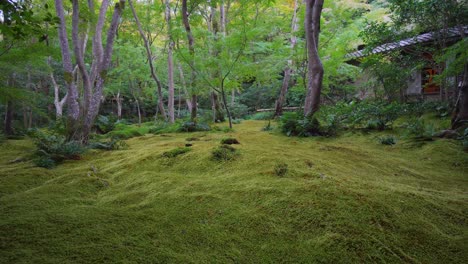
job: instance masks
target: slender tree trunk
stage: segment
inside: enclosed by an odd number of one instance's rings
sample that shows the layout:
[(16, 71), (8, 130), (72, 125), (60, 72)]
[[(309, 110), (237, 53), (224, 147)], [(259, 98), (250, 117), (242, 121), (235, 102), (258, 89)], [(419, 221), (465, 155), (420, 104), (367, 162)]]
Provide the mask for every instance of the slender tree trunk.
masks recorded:
[[(284, 76), (280, 94), (276, 103), (275, 108), (275, 112), (274, 116), (277, 117), (281, 116), (283, 112), (283, 106), (289, 87), (291, 76), (293, 72), (293, 61), (288, 59), (288, 65), (284, 71)], [(297, 15), (299, 8), (298, 0), (294, 0), (294, 8), (292, 20), (291, 25), (291, 36), (290, 41), (291, 55), (293, 55), (294, 49), (296, 45), (297, 41), (295, 34), (298, 29), (298, 17)]]
[(464, 65), (464, 70), (461, 81), (458, 85), (459, 85), (458, 92), (458, 97), (456, 102), (455, 109), (452, 120), (452, 129), (456, 129), (460, 127), (467, 126), (468, 124), (468, 63)]
[[(211, 91), (211, 98), (213, 117), (213, 122), (220, 122), (224, 121), (224, 115), (221, 109), (220, 103), (218, 99), (218, 95), (215, 91)], [(219, 24), (216, 15), (216, 7), (211, 7), (211, 16), (210, 14), (211, 19), (208, 23), (208, 27), (213, 33), (215, 42), (217, 42), (219, 38), (218, 34), (219, 32)], [(217, 69), (216, 69), (213, 77), (216, 79), (221, 79), (222, 77), (221, 67), (218, 65)], [(209, 50), (213, 57), (218, 57), (219, 51), (216, 44)], [(222, 20), (224, 16), (220, 16), (220, 20)]]
[(54, 104), (56, 112), (56, 119), (58, 120), (62, 118), (63, 112), (63, 107), (67, 100), (68, 94), (67, 92), (64, 97), (61, 100), (60, 97), (60, 88), (56, 81), (55, 80), (53, 73), (50, 73), (50, 78), (52, 82), (52, 84), (54, 88)]
[(10, 100), (8, 100), (6, 106), (6, 110), (4, 124), (4, 131), (6, 135), (14, 135), (12, 134), (14, 133), (12, 124), (13, 118), (13, 102)]
[(304, 114), (306, 117), (310, 117), (319, 109), (322, 84), (324, 70), (318, 52), (318, 43), (320, 28), (320, 18), (324, 0), (306, 0), (305, 30), (306, 35), (308, 62), (307, 89), (304, 107)]
[(178, 63), (178, 68), (182, 85), (183, 91), (184, 91), (184, 95), (188, 111), (191, 113), (192, 111), (192, 103), (186, 88), (186, 84), (184, 75), (182, 67), (180, 63)]
[(164, 106), (162, 91), (162, 85), (160, 81), (155, 72), (153, 64), (153, 58), (149, 43), (147, 38), (144, 32), (143, 31), (142, 27), (135, 10), (133, 6), (132, 0), (128, 0), (129, 5), (136, 23), (141, 37), (144, 42), (145, 47), (151, 73), (152, 78), (156, 82), (157, 86), (158, 103), (158, 107), (161, 114), (165, 119), (167, 118)]
[(182, 18), (184, 26), (186, 32), (189, 45), (189, 50), (191, 57), (191, 61), (188, 63), (190, 63), (192, 68), (191, 81), (192, 94), (191, 99), (191, 103), (192, 107), (191, 112), (191, 119), (192, 121), (196, 121), (197, 113), (197, 96), (195, 92), (196, 86), (196, 72), (194, 71), (195, 65), (195, 57), (194, 40), (189, 21), (189, 17), (187, 5), (187, 0), (182, 0), (182, 6), (181, 10), (182, 14)]
[(118, 121), (119, 120), (122, 118), (122, 99), (120, 95), (120, 91), (119, 90), (116, 96), (117, 110)]
[(175, 120), (174, 99), (174, 74), (173, 55), (174, 41), (172, 40), (171, 25), (170, 0), (166, 0), (165, 2), (166, 8), (166, 19), (168, 31), (169, 44), (168, 47), (168, 85), (169, 93), (168, 104), (169, 120), (172, 124)]
[(211, 94), (212, 103), (213, 119), (214, 122), (222, 122), (225, 120), (224, 117), (218, 97), (218, 95), (214, 90)]
[(141, 112), (139, 102), (137, 98), (135, 97), (134, 96), (135, 100), (137, 109), (138, 119), (138, 126), (141, 126), (142, 119), (141, 116)]
[(227, 106), (227, 101), (225, 92), (224, 87), (224, 78), (221, 82), (221, 93), (224, 105), (225, 105), (225, 109), (227, 114), (229, 123), (229, 126), (232, 130), (232, 119), (230, 111), (228, 107)]

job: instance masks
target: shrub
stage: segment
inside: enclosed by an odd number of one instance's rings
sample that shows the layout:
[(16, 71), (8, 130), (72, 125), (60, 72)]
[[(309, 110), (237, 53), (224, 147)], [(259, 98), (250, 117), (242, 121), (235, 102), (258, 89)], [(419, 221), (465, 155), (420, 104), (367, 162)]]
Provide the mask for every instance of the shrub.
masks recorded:
[(212, 150), (212, 158), (218, 161), (225, 161), (232, 160), (238, 155), (237, 150), (233, 147), (232, 146), (223, 144), (223, 145), (217, 147)]
[(188, 132), (205, 131), (210, 131), (211, 129), (209, 125), (204, 123), (198, 123), (191, 121), (187, 121), (183, 123), (182, 123), (179, 129), (178, 128), (178, 132)]
[(163, 121), (157, 121), (154, 125), (150, 127), (149, 132), (150, 133), (154, 134), (171, 133), (179, 132), (181, 124), (180, 121), (173, 124)]
[(114, 118), (110, 117), (112, 118), (106, 117), (108, 116), (99, 115), (96, 120), (95, 125), (96, 128), (99, 133), (104, 134), (105, 134), (111, 131), (115, 128), (115, 122)]
[(268, 120), (273, 118), (273, 114), (275, 113), (269, 112), (258, 112), (254, 114), (247, 117), (246, 118), (246, 119), (257, 120)]
[(221, 144), (226, 144), (230, 145), (235, 144), (240, 144), (240, 142), (235, 138), (225, 138), (221, 140)]
[(50, 168), (61, 162), (65, 160), (73, 160), (80, 159), (85, 150), (82, 145), (78, 142), (74, 141), (69, 141), (67, 142), (65, 137), (61, 135), (53, 134), (48, 134), (36, 129), (30, 131), (29, 135), (33, 140), (37, 148), (35, 155), (38, 157), (35, 161), (37, 166), (43, 166), (47, 168)]
[(237, 119), (245, 117), (248, 113), (249, 109), (248, 106), (236, 102), (234, 105), (229, 107), (229, 108), (232, 118)]
[(396, 143), (396, 138), (394, 136), (390, 135), (389, 136), (379, 137), (378, 140), (380, 143), (380, 144), (387, 145), (395, 145)]
[(165, 152), (161, 155), (164, 157), (169, 158), (173, 158), (177, 156), (181, 155), (190, 151), (191, 151), (191, 148), (187, 147), (179, 147)]
[(89, 148), (93, 149), (110, 150), (115, 150), (124, 149), (128, 147), (128, 146), (125, 141), (122, 140), (118, 138), (111, 138), (107, 141), (98, 141), (92, 142), (89, 144)]
[(423, 119), (419, 118), (415, 119), (413, 119), (409, 122), (406, 125), (407, 130), (406, 132), (406, 136), (416, 139), (423, 140), (431, 140), (436, 136), (437, 132), (437, 131), (433, 124), (426, 124), (426, 123)]
[(232, 122), (234, 124), (240, 124), (242, 120), (240, 119), (233, 119)]
[(286, 175), (288, 171), (288, 165), (286, 163), (283, 162), (275, 164), (274, 169), (275, 176), (276, 175), (282, 177)]
[(286, 113), (281, 117), (280, 122), (281, 131), (288, 136), (300, 136), (304, 137), (321, 135), (320, 130), (320, 125), (317, 119), (312, 117), (313, 118), (305, 118), (294, 112), (289, 112), (291, 113)]

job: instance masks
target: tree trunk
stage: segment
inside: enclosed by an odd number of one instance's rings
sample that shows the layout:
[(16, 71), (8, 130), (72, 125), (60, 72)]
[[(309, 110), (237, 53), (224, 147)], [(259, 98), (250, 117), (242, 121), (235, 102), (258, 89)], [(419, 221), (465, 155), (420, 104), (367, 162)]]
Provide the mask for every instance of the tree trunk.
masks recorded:
[(182, 67), (180, 63), (178, 63), (178, 67), (181, 81), (183, 90), (184, 92), (185, 99), (188, 111), (191, 113), (192, 111), (192, 103), (186, 88), (186, 84), (184, 76)]
[(275, 112), (274, 116), (277, 117), (281, 116), (283, 112), (283, 106), (286, 96), (289, 86), (292, 69), (291, 70), (288, 66), (284, 71), (284, 74), (283, 81), (281, 89), (280, 94), (277, 101), (276, 102), (275, 108)]
[(122, 99), (120, 95), (120, 91), (119, 90), (116, 96), (117, 110), (118, 121), (119, 120), (122, 118)]
[(461, 80), (458, 85), (459, 86), (458, 91), (458, 96), (452, 120), (452, 129), (456, 129), (460, 127), (467, 126), (468, 124), (468, 62), (464, 67), (464, 71)]
[(225, 92), (224, 87), (224, 79), (222, 79), (221, 84), (221, 93), (223, 101), (228, 118), (229, 124), (229, 128), (233, 129), (232, 128), (232, 119), (230, 111), (228, 107), (227, 106), (227, 101)]
[(145, 49), (146, 49), (147, 58), (149, 63), (151, 75), (157, 86), (158, 102), (158, 107), (161, 114), (164, 118), (165, 119), (167, 118), (164, 106), (162, 91), (162, 85), (160, 81), (155, 72), (153, 64), (153, 57), (150, 49), (150, 45), (146, 36), (144, 32), (143, 31), (142, 27), (135, 10), (133, 6), (132, 0), (128, 0), (129, 5), (136, 23), (138, 28), (139, 33), (144, 42)]
[(222, 111), (221, 106), (219, 102), (218, 95), (214, 90), (211, 94), (212, 107), (213, 115), (213, 122), (222, 122), (226, 119), (224, 119), (224, 115)]
[(170, 1), (171, 0), (167, 0), (165, 1), (166, 7), (166, 19), (168, 30), (169, 45), (168, 46), (168, 85), (169, 93), (168, 104), (169, 120), (172, 124), (175, 120), (174, 99), (174, 76), (173, 55), (173, 51), (174, 43), (172, 39), (171, 26), (170, 2)]
[[(65, 81), (67, 86), (68, 94), (67, 98), (68, 114), (67, 120), (68, 140), (77, 140), (84, 144), (87, 144), (92, 125), (99, 111), (103, 89), (107, 73), (110, 67), (114, 42), (125, 1), (121, 0), (115, 4), (111, 22), (107, 32), (105, 49), (102, 43), (102, 32), (104, 27), (107, 10), (109, 6), (109, 0), (102, 0), (92, 42), (93, 46), (93, 60), (89, 72), (84, 61), (84, 55), (87, 39), (87, 33), (84, 37), (80, 37), (79, 23), (80, 25), (79, 0), (72, 0), (72, 38), (74, 55), (77, 63), (83, 84), (83, 98), (81, 101), (76, 81), (74, 79), (73, 69), (67, 33), (63, 2), (62, 0), (55, 0), (56, 8), (56, 12), (60, 22), (58, 27), (59, 37)], [(93, 1), (88, 1), (90, 13), (94, 15), (94, 10)], [(82, 100), (83, 106), (79, 105)]]
[(184, 26), (186, 32), (189, 45), (189, 51), (191, 56), (191, 60), (189, 63), (191, 64), (192, 72), (191, 77), (192, 99), (191, 103), (192, 107), (191, 112), (191, 120), (195, 122), (196, 121), (197, 113), (197, 96), (195, 92), (196, 86), (196, 73), (194, 69), (195, 67), (195, 60), (194, 55), (195, 57), (194, 40), (189, 21), (189, 17), (187, 5), (187, 0), (182, 0), (182, 6), (181, 10), (182, 14), (182, 18)]
[(142, 122), (141, 116), (141, 112), (139, 102), (137, 98), (135, 97), (134, 96), (135, 100), (137, 109), (138, 119), (138, 126), (141, 126), (141, 120)]
[(324, 0), (306, 0), (305, 30), (306, 36), (308, 62), (307, 89), (304, 107), (304, 114), (306, 117), (310, 117), (319, 109), (320, 103), (320, 98), (322, 86), (323, 74), (323, 67), (318, 52), (318, 43), (320, 28), (320, 18)]
[(52, 82), (54, 89), (54, 104), (56, 112), (56, 119), (58, 120), (62, 118), (63, 112), (63, 107), (67, 100), (68, 94), (68, 92), (61, 100), (60, 97), (60, 88), (58, 84), (56, 82), (53, 73), (50, 73), (50, 78)]
[[(293, 72), (293, 61), (288, 59), (288, 65), (284, 71), (284, 76), (280, 94), (276, 103), (275, 108), (275, 112), (274, 116), (277, 117), (281, 116), (283, 112), (282, 108), (289, 88), (290, 79)], [(298, 0), (294, 0), (294, 7), (293, 16), (291, 24), (291, 36), (290, 41), (291, 55), (292, 57), (297, 41), (295, 34), (298, 29), (298, 18), (297, 14), (299, 9)]]
[(14, 133), (12, 124), (13, 118), (13, 103), (10, 99), (10, 101), (7, 101), (5, 117), (4, 124), (4, 129), (5, 135), (13, 135), (13, 133)]

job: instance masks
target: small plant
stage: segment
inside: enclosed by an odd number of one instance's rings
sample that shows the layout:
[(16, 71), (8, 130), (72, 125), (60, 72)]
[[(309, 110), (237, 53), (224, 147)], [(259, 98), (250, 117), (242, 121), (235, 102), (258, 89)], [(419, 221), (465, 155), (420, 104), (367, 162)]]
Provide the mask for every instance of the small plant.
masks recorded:
[(189, 121), (182, 123), (178, 131), (179, 132), (188, 132), (205, 131), (210, 131), (211, 129), (209, 125), (204, 123), (197, 123), (192, 121)]
[(226, 144), (230, 145), (235, 144), (240, 144), (240, 142), (235, 138), (225, 138), (221, 140), (221, 144)]
[(65, 160), (76, 160), (80, 159), (82, 154), (84, 153), (85, 149), (79, 142), (73, 141), (66, 141), (66, 138), (64, 136), (55, 134), (48, 134), (39, 130), (36, 129), (29, 131), (29, 135), (33, 140), (37, 148), (36, 153), (37, 158), (35, 160), (36, 165), (41, 167), (50, 168), (54, 167), (57, 164)]
[(225, 161), (232, 160), (238, 155), (237, 150), (233, 147), (232, 146), (223, 144), (224, 145), (219, 146), (212, 150), (212, 156), (214, 160), (221, 161)]
[(276, 175), (280, 177), (284, 177), (287, 174), (288, 170), (288, 165), (286, 163), (283, 162), (275, 164), (274, 169), (275, 176)]
[(191, 151), (191, 148), (187, 147), (179, 147), (174, 149), (163, 153), (162, 156), (168, 158), (173, 158), (177, 156), (181, 155), (190, 151)]
[(100, 141), (92, 142), (89, 144), (89, 148), (94, 149), (111, 150), (115, 150), (124, 149), (128, 147), (128, 146), (125, 141), (121, 140), (118, 138), (112, 138), (107, 141)]
[(437, 133), (437, 129), (435, 128), (433, 124), (426, 124), (424, 120), (420, 118), (411, 121), (407, 123), (406, 127), (407, 129), (406, 135), (409, 137), (420, 140), (432, 140), (434, 136), (435, 137)]
[(266, 126), (262, 127), (262, 129), (260, 130), (265, 131), (269, 131), (273, 130), (273, 127), (271, 125), (271, 121), (269, 120)]
[(115, 128), (115, 122), (114, 118), (110, 118), (106, 116), (100, 115), (97, 118), (95, 123), (95, 127), (96, 127), (98, 132), (102, 134), (105, 134), (111, 131)]
[(316, 136), (321, 135), (320, 128), (320, 124), (316, 118), (304, 118), (297, 113), (286, 113), (280, 118), (280, 123), (281, 131), (288, 136), (298, 136), (303, 137)]
[(240, 119), (233, 119), (232, 122), (232, 124), (240, 124), (242, 120)]
[(396, 138), (394, 136), (390, 135), (389, 136), (385, 136), (381, 137), (378, 138), (379, 143), (385, 145), (395, 145), (396, 143)]

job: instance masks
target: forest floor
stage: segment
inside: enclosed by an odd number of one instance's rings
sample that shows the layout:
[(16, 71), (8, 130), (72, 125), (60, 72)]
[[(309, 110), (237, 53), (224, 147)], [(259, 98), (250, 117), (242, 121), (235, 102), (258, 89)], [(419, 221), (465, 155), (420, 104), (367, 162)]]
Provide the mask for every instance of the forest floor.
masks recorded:
[[(128, 149), (113, 151), (90, 151), (80, 160), (66, 162), (51, 170), (35, 167), (31, 161), (11, 163), (15, 158), (26, 156), (35, 150), (30, 140), (9, 140), (1, 145), (0, 160), (0, 263), (286, 263), (359, 263), (363, 262), (448, 263), (466, 263), (468, 259), (468, 156), (456, 140), (438, 140), (419, 145), (402, 139), (394, 146), (383, 146), (376, 141), (377, 133), (347, 133), (336, 138), (289, 138), (274, 132), (261, 132), (266, 121), (244, 121), (231, 132), (206, 132), (147, 135), (127, 140)], [(229, 136), (237, 138), (241, 144), (236, 146), (240, 154), (235, 160), (222, 162), (211, 159), (211, 150), (220, 144), (220, 140)], [(189, 137), (195, 138), (191, 151), (173, 158), (161, 157), (163, 152), (185, 145)], [(288, 172), (283, 178), (275, 175), (274, 166), (282, 162), (288, 164)]]

